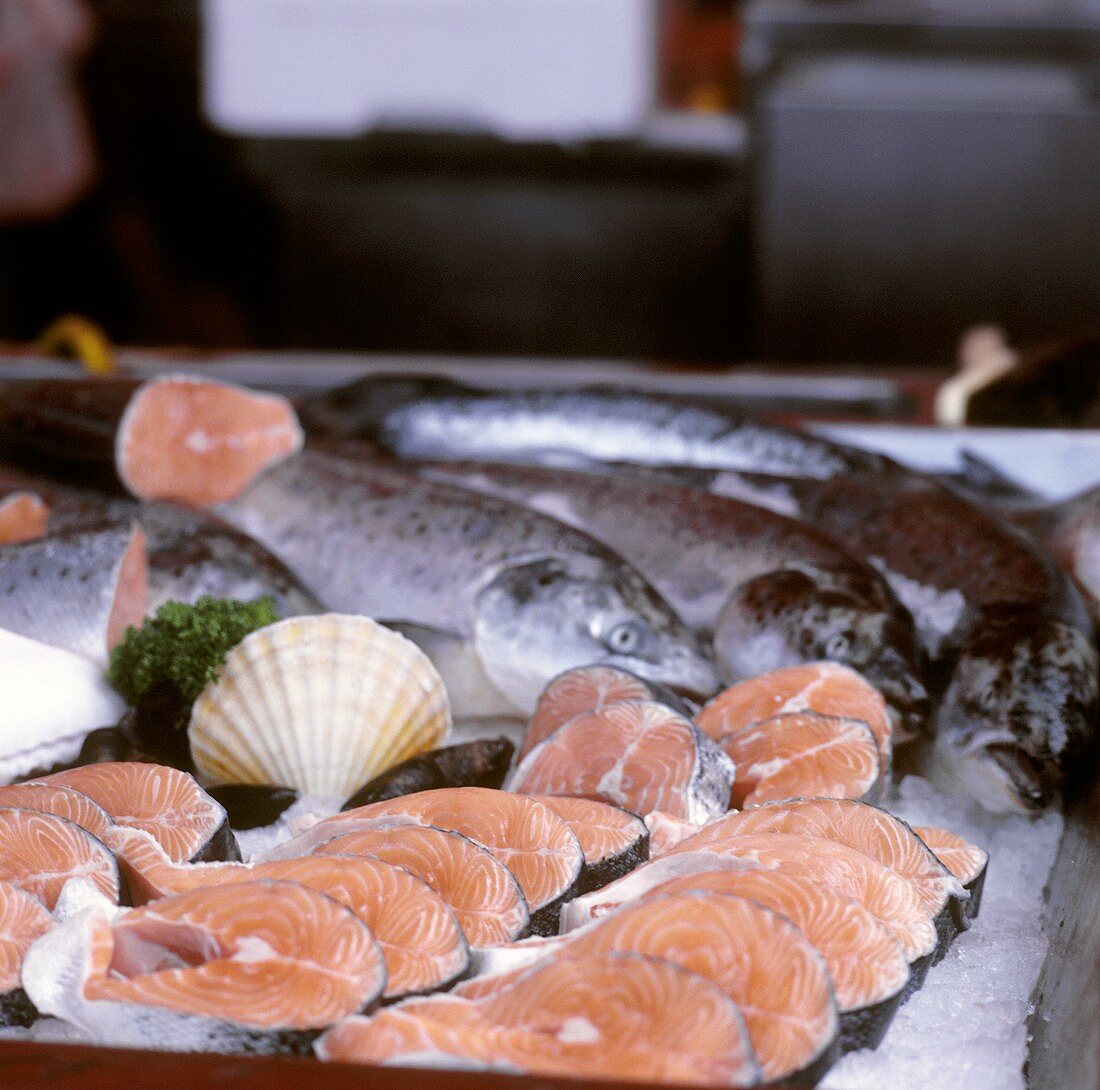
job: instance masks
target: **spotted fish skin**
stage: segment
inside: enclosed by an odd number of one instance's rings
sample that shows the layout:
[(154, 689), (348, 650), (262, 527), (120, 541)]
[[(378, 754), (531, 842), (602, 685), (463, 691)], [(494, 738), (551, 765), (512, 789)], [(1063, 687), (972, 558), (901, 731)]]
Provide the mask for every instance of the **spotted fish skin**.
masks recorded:
[(268, 547), (294, 570), (329, 609), (366, 614), (450, 634), (455, 641), (473, 650), (486, 679), (479, 709), (455, 709), (455, 714), (530, 714), (546, 682), (570, 666), (606, 661), (688, 693), (714, 691), (719, 684), (712, 654), (636, 571), (600, 543), (551, 519), (502, 500), (435, 483), (379, 463), (308, 451), (263, 474), (243, 495), (219, 508), (220, 515)]
[[(993, 812), (1035, 812), (1052, 805), (1094, 746), (1100, 672), (1093, 619), (1081, 592), (1064, 571), (1025, 534), (977, 508), (935, 480), (917, 473), (855, 474), (826, 481), (662, 466), (658, 476), (759, 502), (818, 525), (880, 569), (912, 615), (939, 674), (934, 721), (936, 739), (928, 771), (945, 787), (971, 795)], [(650, 468), (620, 466), (620, 471), (650, 473)]]
[(405, 457), (438, 458), (482, 458), (513, 461), (539, 460), (550, 452), (573, 453), (596, 459), (720, 466), (778, 474), (793, 473), (825, 478), (854, 469), (881, 466), (886, 459), (806, 433), (766, 424), (728, 410), (685, 399), (653, 395), (625, 389), (592, 388), (575, 391), (531, 390), (491, 393), (440, 380), (393, 380), (373, 376), (333, 392), (301, 401), (298, 416), (310, 434), (335, 439), (370, 439)]
[(837, 543), (801, 521), (740, 500), (634, 476), (488, 462), (418, 462), (421, 475), (502, 496), (556, 517), (599, 539), (634, 565), (693, 627), (713, 634), (716, 652), (730, 682), (785, 666), (828, 658), (854, 666), (883, 692), (910, 734), (920, 732), (929, 710), (922, 657), (911, 617), (876, 568), (847, 554)]

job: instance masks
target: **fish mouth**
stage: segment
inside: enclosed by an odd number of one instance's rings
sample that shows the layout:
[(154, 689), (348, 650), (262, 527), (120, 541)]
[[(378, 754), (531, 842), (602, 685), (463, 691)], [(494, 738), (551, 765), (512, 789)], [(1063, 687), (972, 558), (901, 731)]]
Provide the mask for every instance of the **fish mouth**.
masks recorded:
[(899, 657), (883, 658), (864, 672), (867, 680), (878, 689), (887, 705), (896, 730), (895, 742), (903, 744), (927, 732), (932, 707), (928, 689)]
[(931, 766), (927, 771), (930, 779), (949, 792), (960, 792), (977, 801), (983, 808), (992, 813), (1036, 815), (1048, 809), (1058, 797), (1061, 785), (1061, 774), (1053, 761), (1036, 758), (1017, 745), (1011, 743), (993, 742), (963, 751), (940, 738), (933, 749)]
[(715, 665), (703, 655), (693, 654), (671, 663), (656, 664), (643, 660), (611, 655), (603, 660), (604, 664), (619, 667), (668, 690), (690, 706), (701, 707), (723, 687)]
[(1009, 800), (1016, 810), (1027, 813), (1038, 813), (1050, 807), (1058, 795), (1060, 776), (1051, 762), (1038, 759), (1016, 746), (993, 744), (985, 747), (984, 756), (1003, 776)]

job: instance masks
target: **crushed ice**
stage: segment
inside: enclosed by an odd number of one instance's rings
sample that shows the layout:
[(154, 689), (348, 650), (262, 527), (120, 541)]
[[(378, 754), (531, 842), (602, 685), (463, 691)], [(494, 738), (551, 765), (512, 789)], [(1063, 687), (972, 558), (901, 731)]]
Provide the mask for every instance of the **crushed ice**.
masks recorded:
[(940, 794), (926, 780), (907, 776), (885, 807), (909, 823), (943, 827), (986, 849), (990, 857), (980, 914), (970, 930), (958, 936), (942, 962), (932, 968), (923, 987), (900, 1009), (879, 1049), (846, 1055), (823, 1079), (821, 1090), (922, 1090), (948, 1082), (974, 1090), (1025, 1090), (1023, 1070), (1027, 1049), (1026, 1020), (1030, 1011), (1029, 1001), (1046, 953), (1047, 941), (1042, 932), (1043, 891), (1059, 845), (1063, 824), (1060, 814), (1050, 813), (1036, 819), (1013, 815), (993, 815), (959, 797)]
[[(944, 1079), (972, 1090), (1024, 1090), (1023, 1065), (1026, 1057), (1028, 1004), (1048, 946), (1041, 927), (1044, 888), (1057, 851), (1063, 824), (1061, 815), (1051, 813), (1037, 819), (990, 814), (964, 799), (939, 793), (926, 780), (907, 776), (885, 806), (911, 824), (935, 825), (952, 831), (988, 850), (990, 859), (980, 915), (969, 930), (956, 939), (943, 961), (932, 968), (923, 987), (899, 1011), (878, 1050), (849, 1054), (836, 1064), (820, 1085), (820, 1090), (919, 1090), (944, 1085)], [(302, 796), (274, 825), (237, 834), (245, 860), (288, 839), (304, 819), (326, 817), (339, 810), (339, 800)], [(88, 1039), (77, 1029), (47, 1017), (29, 1029), (0, 1028), (0, 1040), (36, 1040), (46, 1042), (75, 1042)], [(434, 1057), (440, 1065), (459, 1069), (461, 1063)]]

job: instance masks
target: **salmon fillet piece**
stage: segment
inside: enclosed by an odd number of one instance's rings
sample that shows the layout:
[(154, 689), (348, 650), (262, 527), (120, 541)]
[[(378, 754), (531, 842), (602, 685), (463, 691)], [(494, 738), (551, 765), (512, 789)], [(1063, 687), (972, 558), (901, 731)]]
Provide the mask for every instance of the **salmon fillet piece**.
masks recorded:
[(427, 884), (401, 868), (374, 858), (339, 855), (313, 855), (253, 864), (230, 862), (174, 864), (148, 833), (116, 825), (104, 839), (115, 852), (128, 882), (135, 905), (195, 889), (265, 879), (294, 881), (328, 895), (351, 910), (370, 929), (382, 948), (388, 978), (384, 996), (388, 999), (429, 992), (447, 985), (467, 970), (470, 952), (458, 921), (442, 899)]
[(699, 824), (728, 810), (730, 788), (734, 777), (733, 763), (685, 717), (655, 701), (610, 703), (601, 709), (575, 717), (529, 752), (504, 783), (508, 790), (532, 794), (577, 795), (595, 797), (641, 814), (658, 809)]
[(700, 729), (716, 740), (759, 721), (790, 712), (813, 711), (821, 714), (860, 719), (867, 723), (879, 745), (882, 768), (887, 771), (891, 764), (893, 728), (890, 713), (882, 696), (855, 670), (835, 662), (821, 662), (782, 668), (733, 685), (710, 700), (697, 715), (695, 720)]
[(65, 770), (42, 778), (36, 782), (72, 788), (90, 797), (108, 813), (114, 823), (143, 830), (153, 836), (174, 862), (201, 861), (211, 859), (239, 859), (240, 855), (223, 807), (204, 791), (190, 775), (171, 767), (137, 762), (103, 762)]
[(542, 1075), (684, 1084), (753, 1086), (761, 1076), (737, 1005), (715, 984), (668, 961), (629, 953), (605, 952), (583, 961), (552, 960), (529, 971), (506, 995), (475, 1003), (451, 999), (405, 1004), (368, 1018), (350, 1018), (331, 1029), (316, 1045), (322, 1059), (358, 1063), (413, 1062), (435, 1055)]
[(120, 891), (118, 867), (114, 857), (106, 846), (86, 830), (61, 817), (41, 811), (17, 808), (0, 808), (0, 881), (11, 883), (35, 897), (52, 911), (65, 883), (72, 878), (86, 879), (105, 897), (117, 905)]

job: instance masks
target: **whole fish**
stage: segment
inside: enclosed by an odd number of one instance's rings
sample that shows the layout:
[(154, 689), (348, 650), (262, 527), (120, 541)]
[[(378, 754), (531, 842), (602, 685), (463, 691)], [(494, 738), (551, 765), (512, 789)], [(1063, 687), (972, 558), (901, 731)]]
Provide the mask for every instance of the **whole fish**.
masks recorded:
[(320, 604), (286, 566), (261, 545), (212, 514), (192, 510), (169, 503), (143, 502), (107, 496), (88, 489), (66, 488), (41, 478), (30, 478), (8, 471), (0, 471), (0, 497), (28, 486), (44, 497), (49, 507), (48, 534), (69, 533), (82, 528), (110, 523), (139, 523), (145, 533), (149, 584), (146, 614), (151, 615), (166, 601), (194, 602), (203, 595), (251, 600), (265, 595), (271, 597), (279, 617), (322, 612)]
[[(934, 479), (916, 474), (851, 475), (827, 481), (672, 467), (656, 471), (661, 478), (754, 500), (816, 525), (879, 568), (914, 618), (920, 636), (941, 670), (932, 771), (941, 782), (970, 794), (992, 810), (1039, 810), (1049, 805), (1066, 779), (1086, 766), (1084, 758), (1094, 742), (1098, 697), (1098, 661), (1092, 617), (1081, 593), (1056, 562), (1024, 534), (970, 504)], [(620, 471), (651, 474), (652, 468), (633, 466)]]
[(502, 500), (430, 481), (375, 463), (358, 463), (308, 450), (261, 475), (239, 498), (219, 506), (218, 514), (265, 545), (291, 567), (328, 609), (367, 614), (381, 621), (399, 621), (441, 634), (467, 652), (482, 674), (474, 685), (466, 668), (458, 680), (436, 656), (449, 690), (456, 717), (530, 714), (547, 681), (571, 666), (606, 661), (698, 698), (717, 690), (719, 681), (711, 652), (638, 573), (600, 543), (554, 520)]
[(0, 548), (0, 628), (84, 656), (102, 667), (106, 665), (109, 651), (130, 625), (141, 624), (147, 597), (147, 562), (144, 533), (137, 523), (106, 523)]
[(1072, 575), (1090, 596), (1095, 609), (1100, 609), (1100, 485), (1060, 501), (1017, 506), (1005, 515), (1011, 522), (1039, 540)]
[(371, 377), (340, 389), (302, 400), (298, 412), (306, 431), (322, 439), (368, 439), (405, 458), (481, 458), (496, 461), (540, 461), (553, 454), (573, 453), (598, 459), (729, 467), (768, 473), (828, 477), (856, 469), (882, 468), (888, 459), (807, 433), (764, 423), (728, 410), (685, 399), (639, 393), (624, 389), (593, 388), (574, 391), (483, 392), (439, 379), (412, 380)]
[(921, 679), (923, 666), (912, 620), (879, 571), (842, 551), (836, 543), (804, 523), (742, 501), (644, 478), (537, 466), (479, 462), (417, 462), (420, 475), (503, 496), (557, 518), (599, 539), (638, 569), (690, 625), (711, 635), (729, 681), (741, 680), (796, 663), (829, 659), (853, 666), (879, 688), (909, 734), (920, 730), (928, 713), (928, 695)]
[(1008, 477), (986, 461), (963, 452), (963, 472), (947, 477), (948, 485), (978, 505), (987, 508), (1040, 542), (1075, 578), (1090, 597), (1095, 608), (1100, 608), (1100, 484), (1060, 500), (1050, 501)]

